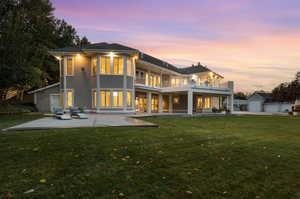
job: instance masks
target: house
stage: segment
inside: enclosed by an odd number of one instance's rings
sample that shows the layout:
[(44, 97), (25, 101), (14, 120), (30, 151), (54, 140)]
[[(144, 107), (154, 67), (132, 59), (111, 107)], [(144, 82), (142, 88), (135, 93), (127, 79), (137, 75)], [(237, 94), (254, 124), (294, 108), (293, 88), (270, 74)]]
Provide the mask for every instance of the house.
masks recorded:
[(271, 93), (261, 92), (254, 92), (248, 99), (248, 111), (251, 112), (264, 112), (271, 113), (288, 112), (292, 110), (292, 105), (291, 103), (283, 102), (276, 102), (272, 101), (272, 95)]
[(234, 87), (233, 82), (223, 82), (223, 77), (204, 66), (199, 64), (183, 68), (179, 68), (171, 64), (144, 53), (136, 49), (119, 44), (113, 43), (96, 43), (81, 47), (69, 47), (51, 50), (49, 53), (57, 58), (60, 71), (60, 80), (58, 83), (30, 92), (34, 95), (35, 103), (40, 111), (45, 112), (50, 112), (55, 106), (62, 106), (66, 111), (70, 107), (76, 106), (91, 112), (102, 113), (184, 113), (192, 114), (198, 112), (210, 112), (214, 108), (220, 109), (223, 108), (233, 110), (233, 91)]

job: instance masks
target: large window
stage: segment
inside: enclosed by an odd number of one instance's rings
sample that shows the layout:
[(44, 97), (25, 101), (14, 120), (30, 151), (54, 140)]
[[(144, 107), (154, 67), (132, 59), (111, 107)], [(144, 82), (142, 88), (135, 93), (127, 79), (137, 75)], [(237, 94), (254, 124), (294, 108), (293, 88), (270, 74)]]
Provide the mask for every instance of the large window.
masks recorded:
[(101, 74), (109, 74), (111, 73), (110, 68), (110, 57), (102, 56), (101, 59)]
[(128, 107), (132, 107), (132, 92), (128, 91), (127, 94), (127, 105)]
[(127, 60), (127, 74), (128, 76), (132, 76), (133, 74), (133, 65), (132, 60), (133, 62), (132, 58), (128, 57)]
[(197, 96), (196, 105), (196, 109), (203, 109), (203, 100), (202, 96)]
[(97, 67), (97, 58), (95, 57), (93, 57), (91, 61), (91, 75), (94, 76), (96, 75)]
[(204, 108), (208, 109), (211, 108), (211, 97), (205, 97), (204, 106)]
[(180, 86), (180, 79), (178, 78), (172, 78), (171, 81), (171, 86), (175, 87), (176, 86)]
[(97, 94), (96, 90), (93, 90), (92, 93), (92, 108), (96, 108), (97, 106)]
[(67, 64), (66, 68), (67, 66), (66, 71), (66, 75), (71, 76), (73, 75), (74, 63), (73, 57), (67, 57), (67, 63), (65, 64)]
[(123, 57), (114, 57), (113, 60), (113, 74), (117, 74), (119, 75), (123, 74), (123, 68), (124, 64)]
[(101, 107), (109, 107), (110, 105), (110, 91), (101, 91)]
[(123, 105), (123, 92), (121, 91), (113, 91), (113, 107), (122, 107)]
[(73, 107), (73, 91), (72, 90), (68, 90), (67, 93), (67, 107)]

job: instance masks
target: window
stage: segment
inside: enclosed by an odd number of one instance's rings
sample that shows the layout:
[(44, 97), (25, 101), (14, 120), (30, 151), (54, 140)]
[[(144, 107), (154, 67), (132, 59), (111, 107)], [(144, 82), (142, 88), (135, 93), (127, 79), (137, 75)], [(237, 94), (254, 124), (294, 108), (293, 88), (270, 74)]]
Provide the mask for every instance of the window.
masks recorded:
[(203, 107), (203, 98), (201, 96), (197, 96), (196, 107), (196, 109), (202, 109)]
[(123, 57), (114, 57), (113, 60), (113, 74), (119, 74), (119, 75), (123, 74), (123, 66), (124, 64)]
[(127, 95), (127, 105), (128, 107), (132, 107), (132, 92), (129, 92), (128, 90)]
[(101, 106), (104, 107), (109, 107), (110, 105), (110, 91), (101, 91)]
[(91, 61), (91, 75), (94, 76), (96, 75), (97, 67), (97, 58), (95, 57), (93, 57)]
[(161, 80), (160, 76), (157, 76), (157, 87), (161, 87)]
[(211, 108), (211, 98), (210, 97), (206, 97), (204, 103), (204, 108), (208, 109)]
[(157, 112), (158, 110), (158, 96), (157, 95), (153, 95), (151, 101), (151, 109), (153, 112)]
[(67, 60), (67, 66), (66, 75), (71, 76), (73, 75), (73, 63), (74, 65), (73, 61), (74, 61), (72, 57), (68, 57)]
[(97, 94), (96, 90), (93, 90), (92, 93), (92, 108), (96, 108), (97, 106)]
[(183, 83), (183, 85), (187, 85), (188, 83), (188, 79), (186, 78), (184, 78)]
[(121, 91), (113, 91), (113, 107), (122, 107), (123, 105), (123, 92)]
[(151, 73), (150, 75), (149, 82), (149, 86), (153, 86), (153, 77)]
[(69, 90), (67, 92), (67, 107), (73, 107), (73, 91)]
[(146, 71), (145, 75), (146, 73), (145, 78), (145, 85), (148, 86), (149, 84), (149, 75)]
[(133, 68), (132, 59), (131, 58), (127, 58), (127, 74), (128, 76), (132, 76), (133, 72)]
[(112, 73), (110, 71), (110, 57), (108, 57), (102, 56), (101, 59), (101, 74), (108, 74)]
[(171, 82), (171, 86), (180, 86), (180, 79), (178, 78), (172, 78)]

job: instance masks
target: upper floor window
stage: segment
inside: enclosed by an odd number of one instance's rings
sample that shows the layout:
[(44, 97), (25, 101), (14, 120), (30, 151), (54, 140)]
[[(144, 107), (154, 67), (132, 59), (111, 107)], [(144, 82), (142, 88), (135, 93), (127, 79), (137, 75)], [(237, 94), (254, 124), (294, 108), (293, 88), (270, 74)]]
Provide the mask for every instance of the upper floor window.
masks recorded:
[(171, 86), (180, 86), (180, 79), (178, 78), (172, 78), (171, 82)]
[(110, 57), (102, 56), (101, 57), (101, 74), (109, 74), (111, 73), (110, 68)]
[(127, 64), (127, 74), (128, 76), (132, 76), (133, 74), (133, 66), (132, 61), (134, 61), (130, 58), (127, 58), (127, 62), (126, 60)]
[(73, 57), (67, 57), (66, 68), (66, 75), (68, 76), (72, 76), (74, 71), (74, 61)]
[(97, 58), (95, 57), (93, 57), (91, 61), (91, 75), (94, 76), (96, 75), (97, 67)]
[(124, 64), (123, 57), (114, 57), (113, 60), (113, 74), (117, 74), (119, 75), (123, 74), (123, 68)]

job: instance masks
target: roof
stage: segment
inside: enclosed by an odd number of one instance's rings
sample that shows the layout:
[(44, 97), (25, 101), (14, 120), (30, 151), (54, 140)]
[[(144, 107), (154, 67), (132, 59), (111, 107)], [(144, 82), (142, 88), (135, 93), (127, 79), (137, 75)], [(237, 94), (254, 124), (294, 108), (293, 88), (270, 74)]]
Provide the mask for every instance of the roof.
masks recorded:
[(265, 92), (261, 91), (255, 91), (253, 94), (248, 97), (249, 100), (252, 96), (257, 95), (261, 96), (265, 101), (266, 102), (272, 101), (272, 94), (270, 93)]
[(120, 44), (114, 43), (109, 43), (101, 42), (103, 43), (98, 43), (90, 44), (83, 46), (79, 47), (79, 46), (68, 47), (55, 49), (50, 50), (50, 52), (78, 52), (78, 53), (88, 50), (86, 51), (95, 50), (101, 50), (118, 51), (134, 51), (138, 52), (138, 50), (125, 46)]
[(131, 51), (139, 54), (139, 59), (141, 60), (158, 66), (178, 73), (187, 75), (191, 74), (204, 72), (211, 71), (211, 70), (206, 67), (199, 64), (199, 65), (182, 68), (179, 68), (171, 64), (159, 59), (144, 53), (143, 53), (136, 49), (130, 47), (115, 43), (107, 43), (103, 42), (101, 43), (96, 43), (87, 45), (80, 47), (69, 47), (61, 48), (50, 50), (50, 53), (61, 53), (80, 53), (86, 51), (100, 50), (115, 51)]
[(203, 72), (210, 71), (209, 69), (204, 66), (200, 65), (187, 67), (183, 68), (179, 68), (167, 62), (163, 61), (159, 59), (144, 53), (140, 53), (139, 56), (140, 59), (144, 61), (148, 62), (166, 69), (168, 69), (181, 74), (191, 74)]
[(45, 87), (40, 88), (32, 91), (28, 92), (28, 94), (31, 94), (43, 91), (47, 89), (49, 89), (53, 87), (59, 86), (60, 84), (60, 82), (58, 82), (53, 84), (52, 84)]

